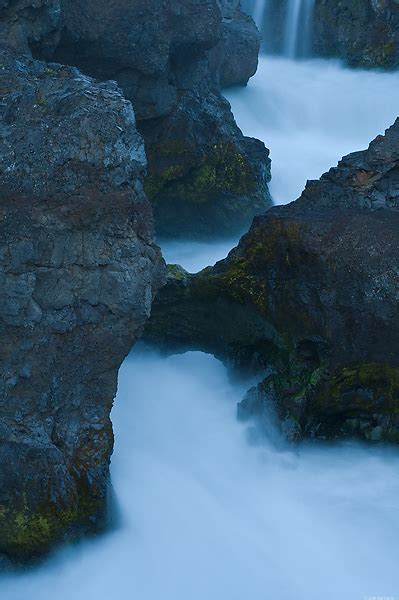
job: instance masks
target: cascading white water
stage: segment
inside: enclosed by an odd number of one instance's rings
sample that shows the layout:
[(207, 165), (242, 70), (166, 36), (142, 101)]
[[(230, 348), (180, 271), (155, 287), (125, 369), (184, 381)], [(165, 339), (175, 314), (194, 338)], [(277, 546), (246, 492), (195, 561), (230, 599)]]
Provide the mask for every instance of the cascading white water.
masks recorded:
[[(312, 36), (312, 28), (314, 8), (314, 0), (285, 0), (285, 4), (282, 16), (283, 23), (277, 26), (282, 27), (282, 40), (277, 47), (271, 47), (274, 53), (281, 54), (290, 58), (307, 57), (311, 54)], [(265, 41), (268, 48), (270, 46), (269, 41), (275, 38), (273, 29), (276, 25), (275, 13), (277, 9), (280, 15), (280, 6), (281, 0), (255, 0), (252, 10), (252, 15), (260, 30), (264, 35)]]
[(313, 26), (314, 14), (315, 0), (304, 0), (303, 28), (302, 43), (301, 47), (299, 49), (299, 56), (303, 57), (307, 57), (311, 56), (312, 52), (313, 36)]
[(231, 104), (237, 121), (244, 134), (262, 139), (271, 150), (272, 168), (272, 179), (270, 187), (274, 201), (279, 205), (295, 200), (303, 190), (307, 179), (316, 179), (337, 163), (342, 156), (354, 151), (364, 149), (373, 138), (393, 123), (398, 113), (399, 99), (399, 74), (345, 69), (338, 62), (318, 60), (297, 62), (283, 58), (267, 58), (261, 55), (257, 74), (246, 89), (230, 90), (226, 95)]
[(300, 21), (302, 0), (288, 0), (287, 5), (287, 9), (284, 40), (284, 54), (290, 58), (294, 58), (296, 54), (300, 32)]
[(259, 30), (262, 31), (263, 27), (264, 19), (265, 18), (266, 6), (268, 2), (268, 0), (255, 0), (254, 8), (253, 11), (252, 15), (254, 20), (257, 25)]
[(121, 527), (109, 535), (66, 551), (41, 569), (0, 581), (1, 600), (269, 600), (360, 600), (377, 596), (393, 597), (399, 590), (397, 559), (399, 552), (399, 504), (398, 451), (381, 448), (370, 450), (350, 443), (332, 447), (276, 448), (271, 439), (257, 446), (247, 442), (252, 431), (235, 420), (235, 404), (241, 397), (244, 387), (230, 381), (223, 366), (211, 356), (195, 353), (166, 358), (141, 350), (128, 359), (121, 370), (118, 397), (113, 415), (116, 434), (116, 446), (112, 464), (112, 475), (121, 515)]

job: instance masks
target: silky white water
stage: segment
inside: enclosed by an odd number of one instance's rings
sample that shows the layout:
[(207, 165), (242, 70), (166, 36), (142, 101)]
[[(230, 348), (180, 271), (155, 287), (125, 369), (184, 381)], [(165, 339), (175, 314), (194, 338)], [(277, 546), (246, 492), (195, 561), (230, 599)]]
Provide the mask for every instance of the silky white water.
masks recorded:
[[(220, 600), (358, 600), (378, 596), (399, 599), (399, 451), (391, 448), (350, 445), (288, 447), (273, 438), (254, 443), (251, 426), (236, 422), (236, 405), (251, 382), (231, 382), (224, 367), (212, 357), (198, 352), (165, 358), (138, 346), (121, 369), (118, 396), (113, 414), (116, 442), (111, 468), (112, 478), (119, 505), (120, 526), (110, 534), (65, 550), (33, 572), (0, 577), (0, 600)], [(279, 202), (290, 200), (299, 195), (306, 178), (318, 176), (344, 153), (361, 148), (393, 120), (399, 97), (398, 75), (344, 71), (339, 65), (321, 62), (297, 64), (282, 60), (261, 60), (259, 75), (248, 88), (228, 95), (243, 131), (263, 138), (272, 149), (274, 182), (272, 192)], [(212, 262), (228, 249), (225, 242), (212, 246), (179, 242), (166, 247), (168, 257), (194, 271)]]
[(399, 459), (396, 451), (352, 446), (286, 448), (277, 450), (267, 439), (263, 445), (251, 445), (248, 427), (235, 420), (235, 406), (246, 386), (230, 383), (222, 365), (209, 355), (191, 353), (166, 359), (141, 349), (126, 361), (121, 371), (118, 398), (113, 415), (116, 433), (116, 445), (112, 465), (112, 475), (121, 515), (121, 524), (118, 530), (94, 543), (87, 543), (64, 553), (37, 572), (4, 580), (0, 597), (9, 600), (86, 600), (93, 598), (97, 600), (250, 600), (275, 598), (279, 600), (355, 600), (374, 595), (393, 596), (399, 593), (397, 558), (399, 551)]
[[(257, 73), (247, 87), (229, 90), (226, 94), (238, 123), (244, 134), (262, 139), (271, 152), (272, 166), (272, 179), (270, 188), (275, 204), (285, 204), (299, 197), (308, 179), (317, 179), (331, 167), (336, 165), (343, 155), (367, 148), (370, 141), (393, 123), (399, 112), (399, 73), (353, 70), (344, 67), (337, 61), (315, 60), (298, 62), (287, 59), (261, 56)], [(211, 243), (178, 241), (166, 242), (161, 245), (168, 263), (181, 263), (189, 272), (194, 272), (223, 258), (238, 239), (217, 241)]]
[(282, 40), (273, 49), (273, 53), (292, 58), (298, 58), (307, 57), (311, 55), (313, 32), (314, 4), (314, 0), (246, 0), (242, 2), (244, 9), (251, 13), (254, 20), (263, 36), (263, 40), (267, 46), (274, 46), (273, 41), (275, 24), (275, 11), (279, 12), (279, 3), (284, 2), (283, 12), (282, 33)]
[(269, 58), (261, 57), (257, 73), (246, 89), (231, 90), (226, 96), (230, 102), (237, 121), (244, 134), (262, 139), (270, 149), (272, 162), (272, 180), (270, 188), (276, 204), (286, 203), (297, 198), (303, 190), (307, 179), (315, 179), (337, 163), (343, 155), (366, 148), (371, 140), (393, 123), (399, 112), (399, 73), (386, 73), (371, 71), (356, 71), (345, 68), (336, 61), (315, 60), (297, 62), (282, 58)]
[(287, 0), (287, 11), (284, 40), (284, 54), (290, 58), (294, 58), (296, 55), (296, 51), (298, 43), (299, 31), (299, 26), (301, 10), (302, 0)]
[(264, 17), (268, 7), (269, 0), (254, 0), (254, 3), (252, 12), (252, 16), (260, 32), (262, 32), (263, 26)]

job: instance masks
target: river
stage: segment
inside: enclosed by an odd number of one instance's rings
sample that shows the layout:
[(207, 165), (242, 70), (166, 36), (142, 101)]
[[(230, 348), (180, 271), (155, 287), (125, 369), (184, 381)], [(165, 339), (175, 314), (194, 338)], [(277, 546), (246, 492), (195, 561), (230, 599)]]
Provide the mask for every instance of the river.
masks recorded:
[[(381, 446), (371, 448), (352, 443), (291, 447), (281, 442), (276, 433), (258, 440), (251, 425), (236, 422), (236, 405), (251, 382), (231, 381), (224, 366), (211, 356), (195, 352), (164, 358), (155, 351), (138, 346), (122, 366), (113, 417), (116, 439), (111, 471), (121, 522), (112, 533), (61, 551), (37, 570), (1, 578), (0, 587), (1, 600), (135, 600), (361, 600), (378, 596), (399, 599), (399, 477), (399, 451)], [(399, 75), (347, 70), (335, 62), (317, 61), (301, 62), (261, 58), (259, 72), (247, 88), (227, 93), (243, 133), (263, 138), (271, 150), (273, 165), (272, 195), (277, 203), (289, 202), (299, 195), (307, 179), (317, 177), (347, 152), (361, 149), (395, 119), (399, 102)], [(167, 259), (194, 271), (223, 257), (236, 240), (209, 243), (173, 242), (163, 247)]]

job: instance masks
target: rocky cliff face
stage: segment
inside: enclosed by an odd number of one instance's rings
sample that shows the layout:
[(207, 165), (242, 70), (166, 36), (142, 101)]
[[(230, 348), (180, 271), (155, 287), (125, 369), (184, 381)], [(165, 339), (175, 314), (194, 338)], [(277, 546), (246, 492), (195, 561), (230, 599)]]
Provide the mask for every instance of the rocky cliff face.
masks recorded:
[(299, 200), (287, 206), (275, 208), (256, 218), (250, 231), (224, 261), (193, 276), (176, 267), (169, 267), (168, 283), (157, 300), (147, 334), (149, 339), (160, 341), (170, 348), (200, 348), (212, 352), (238, 366), (250, 366), (266, 373), (263, 382), (248, 394), (239, 408), (239, 416), (262, 415), (272, 409), (278, 412), (284, 433), (291, 438), (315, 437), (331, 439), (353, 434), (369, 440), (399, 441), (399, 165), (399, 120), (385, 134), (373, 141), (368, 150), (347, 156), (333, 169), (318, 181), (310, 182)]
[(106, 504), (109, 460), (113, 444), (112, 428), (109, 416), (116, 390), (118, 368), (149, 317), (152, 298), (163, 277), (163, 262), (154, 243), (151, 208), (142, 190), (146, 163), (142, 139), (136, 128), (133, 108), (113, 83), (98, 84), (73, 68), (30, 60), (2, 50), (0, 54), (0, 242), (0, 551), (25, 558), (47, 549), (54, 541), (102, 526)]
[(397, 0), (342, 0), (338, 3), (334, 0), (316, 0), (315, 9), (314, 34), (314, 46), (316, 53), (325, 56), (334, 56), (347, 59), (352, 65), (370, 67), (399, 67), (399, 5)]
[(101, 80), (115, 79), (134, 105), (138, 120), (138, 128), (144, 137), (148, 160), (146, 191), (153, 204), (157, 229), (161, 235), (191, 235), (195, 236), (226, 235), (243, 231), (250, 225), (252, 218), (271, 204), (266, 182), (271, 178), (268, 154), (262, 142), (244, 137), (236, 125), (228, 104), (220, 94), (221, 86), (246, 83), (256, 70), (260, 37), (251, 18), (243, 14), (236, 0), (176, 0), (161, 3), (157, 0), (117, 1), (111, 3), (104, 0), (61, 0), (57, 34), (30, 36), (30, 45), (36, 57), (50, 59), (79, 67), (82, 71)]

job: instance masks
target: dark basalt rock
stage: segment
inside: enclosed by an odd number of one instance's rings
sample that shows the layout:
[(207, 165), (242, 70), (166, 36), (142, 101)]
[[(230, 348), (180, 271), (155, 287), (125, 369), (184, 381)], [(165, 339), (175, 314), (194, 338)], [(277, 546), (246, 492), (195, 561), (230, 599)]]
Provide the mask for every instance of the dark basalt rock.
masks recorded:
[(49, 44), (36, 43), (32, 45), (35, 56), (77, 66), (83, 71), (101, 80), (115, 79), (134, 105), (138, 120), (138, 128), (144, 137), (148, 159), (148, 175), (145, 189), (153, 204), (157, 231), (162, 236), (193, 236), (228, 235), (244, 231), (250, 224), (254, 215), (264, 211), (271, 203), (267, 183), (270, 179), (270, 163), (267, 151), (262, 142), (244, 137), (236, 125), (228, 103), (221, 96), (221, 86), (245, 84), (256, 71), (260, 36), (251, 18), (242, 13), (236, 0), (174, 0), (170, 2), (155, 0), (118, 1), (110, 3), (105, 0), (63, 0), (59, 43), (54, 47)]
[(220, 42), (221, 58), (219, 70), (219, 82), (222, 87), (227, 87), (233, 85), (246, 85), (248, 81), (256, 72), (258, 64), (258, 57), (261, 40), (261, 36), (254, 26), (253, 19), (240, 10), (240, 2), (234, 1), (224, 2), (225, 6), (221, 7), (223, 17), (222, 26), (222, 41)]
[(29, 52), (31, 46), (39, 45), (49, 51), (55, 47), (59, 39), (61, 24), (61, 0), (0, 0), (0, 45), (7, 47), (19, 52)]
[(113, 83), (97, 84), (74, 68), (38, 62), (2, 51), (0, 55), (0, 240), (0, 552), (26, 559), (47, 550), (55, 541), (100, 528), (104, 521), (108, 480), (108, 468), (113, 441), (110, 413), (116, 390), (118, 368), (142, 330), (149, 315), (152, 299), (163, 278), (163, 261), (153, 239), (152, 211), (142, 189), (146, 163), (142, 139), (136, 128), (133, 108)]
[(377, 137), (366, 151), (350, 154), (318, 181), (309, 182), (300, 199), (289, 205), (275, 208), (256, 218), (250, 230), (226, 259), (196, 275), (191, 275), (176, 267), (169, 267), (168, 283), (157, 298), (146, 334), (148, 339), (159, 342), (169, 349), (200, 348), (214, 353), (235, 366), (256, 368), (265, 374), (264, 382), (249, 392), (239, 408), (239, 416), (263, 415), (272, 408), (278, 412), (284, 433), (291, 438), (315, 437), (329, 439), (355, 435), (368, 440), (399, 441), (399, 150), (399, 120), (382, 136)]
[(386, 67), (391, 68), (399, 66), (399, 5), (397, 0), (342, 0), (338, 2), (334, 0), (316, 0), (315, 7), (314, 34), (314, 47), (317, 54), (324, 56), (333, 56), (346, 59), (351, 65), (366, 67)]

